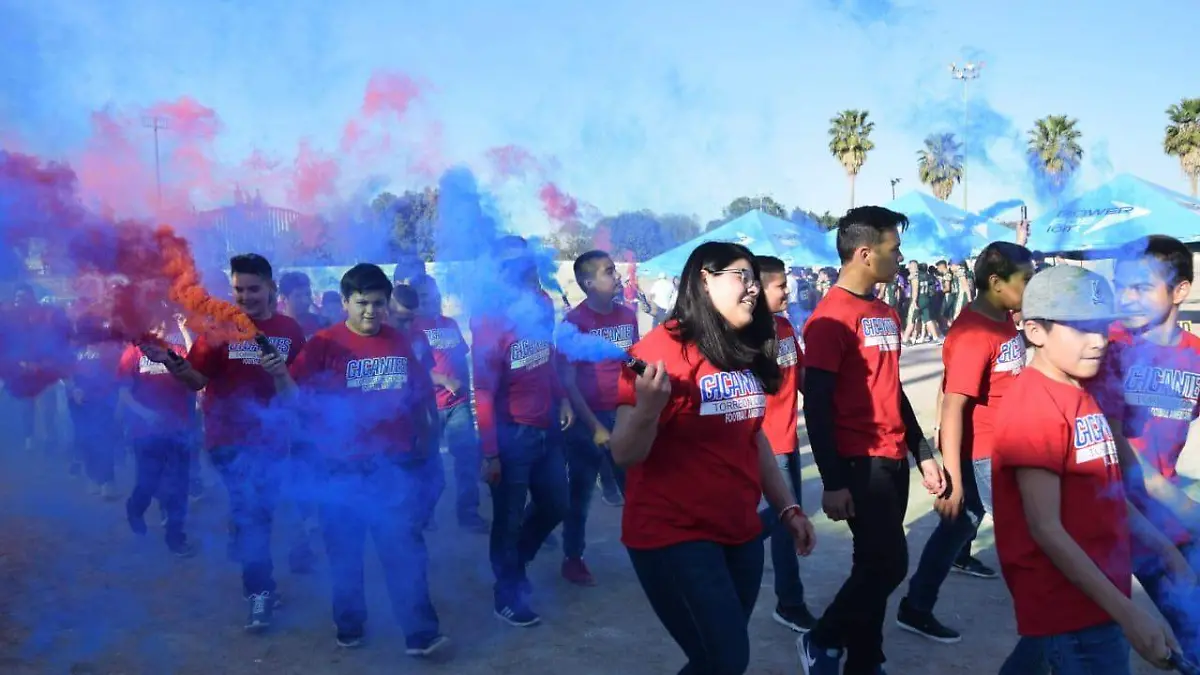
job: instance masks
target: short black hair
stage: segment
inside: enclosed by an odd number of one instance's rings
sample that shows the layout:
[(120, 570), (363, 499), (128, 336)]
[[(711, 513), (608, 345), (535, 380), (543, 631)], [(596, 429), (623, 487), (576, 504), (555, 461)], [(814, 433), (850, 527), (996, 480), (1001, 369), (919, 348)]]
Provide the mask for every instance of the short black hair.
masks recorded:
[(230, 270), (231, 274), (250, 274), (258, 276), (266, 280), (273, 280), (273, 270), (269, 261), (264, 257), (258, 254), (252, 253), (247, 254), (241, 254), (231, 257), (230, 262)]
[(405, 284), (396, 284), (392, 292), (392, 298), (397, 304), (411, 311), (416, 311), (419, 306), (419, 296), (412, 286)]
[(582, 288), (585, 281), (592, 278), (595, 274), (601, 261), (611, 259), (610, 254), (602, 250), (591, 250), (582, 254), (576, 258), (573, 264), (573, 271), (576, 282)]
[(876, 246), (881, 242), (884, 231), (894, 228), (900, 233), (904, 232), (910, 223), (906, 215), (879, 206), (863, 206), (850, 209), (837, 223), (836, 246), (841, 262), (848, 262), (857, 248), (864, 246)]
[(1123, 247), (1118, 253), (1118, 262), (1139, 260), (1148, 257), (1154, 258), (1165, 265), (1170, 272), (1171, 278), (1167, 279), (1168, 285), (1173, 289), (1185, 281), (1194, 282), (1194, 266), (1192, 253), (1182, 241), (1165, 235), (1150, 235), (1131, 242)]
[(757, 263), (761, 274), (785, 274), (787, 270), (784, 261), (777, 257), (773, 256), (754, 256)]
[(415, 253), (407, 251), (401, 253), (396, 263), (394, 270), (393, 281), (397, 284), (408, 284), (421, 277), (426, 275), (425, 262)]
[(1034, 265), (1033, 253), (1025, 247), (1011, 242), (997, 241), (989, 244), (983, 249), (975, 261), (974, 270), (974, 282), (977, 292), (983, 293), (988, 287), (990, 278), (994, 275), (1002, 279), (1007, 280), (1018, 271), (1021, 265)]
[(940, 260), (936, 261), (935, 266), (942, 266), (947, 265), (947, 261), (945, 260)]
[(284, 295), (287, 295), (294, 291), (307, 287), (311, 290), (311, 281), (306, 273), (295, 271), (283, 273), (278, 282), (279, 292)]
[(384, 292), (386, 297), (390, 300), (394, 286), (384, 271), (377, 265), (366, 263), (361, 263), (354, 266), (343, 275), (340, 284), (342, 298), (348, 299), (355, 293), (364, 294), (377, 291)]
[(322, 294), (321, 299), (322, 307), (326, 306), (329, 303), (340, 304), (341, 298), (339, 292), (330, 290), (332, 291), (327, 291)]

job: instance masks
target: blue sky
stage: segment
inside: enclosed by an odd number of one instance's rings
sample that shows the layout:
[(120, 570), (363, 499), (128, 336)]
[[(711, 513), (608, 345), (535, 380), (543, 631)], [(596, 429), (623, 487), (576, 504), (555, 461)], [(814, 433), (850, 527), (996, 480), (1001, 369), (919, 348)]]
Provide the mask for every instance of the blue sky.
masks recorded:
[[(915, 155), (929, 132), (960, 130), (963, 94), (946, 67), (969, 56), (986, 60), (982, 78), (972, 84), (971, 113), (986, 124), (968, 141), (984, 152), (969, 165), (971, 208), (1022, 197), (1039, 213), (1020, 154), (1025, 132), (1037, 117), (1059, 112), (1079, 118), (1086, 155), (1079, 182), (1085, 188), (1125, 171), (1181, 191), (1187, 187), (1176, 161), (1160, 152), (1167, 105), (1200, 93), (1200, 76), (1193, 64), (1195, 0), (1014, 0), (986, 3), (963, 0), (834, 0), (545, 2), (540, 0), (357, 2), (190, 0), (169, 3), (0, 0), (0, 49), (7, 67), (0, 79), (0, 121), (40, 153), (67, 157), (86, 137), (89, 112), (108, 105), (135, 107), (188, 95), (215, 109), (225, 125), (219, 145), (222, 157), (235, 162), (255, 147), (286, 155), (303, 136), (332, 151), (373, 70), (403, 71), (434, 85), (413, 120), (441, 122), (447, 158), (477, 164), (486, 148), (514, 143), (558, 162), (552, 178), (566, 191), (608, 213), (640, 207), (714, 218), (725, 203), (742, 194), (769, 194), (787, 205), (838, 212), (848, 205), (847, 177), (826, 149), (829, 118), (845, 107), (867, 108), (876, 124), (874, 150), (858, 179), (858, 203), (882, 203), (890, 198), (889, 178), (900, 177), (900, 192), (917, 187)], [(535, 218), (530, 208), (537, 186), (510, 187), (502, 193), (515, 220)], [(388, 175), (398, 189), (417, 181), (399, 169)]]

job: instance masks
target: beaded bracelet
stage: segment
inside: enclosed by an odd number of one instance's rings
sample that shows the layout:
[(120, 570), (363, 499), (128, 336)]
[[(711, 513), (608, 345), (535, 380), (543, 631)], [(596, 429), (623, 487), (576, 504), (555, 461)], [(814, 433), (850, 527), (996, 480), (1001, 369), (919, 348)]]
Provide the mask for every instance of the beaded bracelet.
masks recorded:
[(781, 522), (784, 520), (789, 513), (794, 512), (803, 517), (807, 518), (799, 504), (792, 504), (781, 510), (778, 517)]

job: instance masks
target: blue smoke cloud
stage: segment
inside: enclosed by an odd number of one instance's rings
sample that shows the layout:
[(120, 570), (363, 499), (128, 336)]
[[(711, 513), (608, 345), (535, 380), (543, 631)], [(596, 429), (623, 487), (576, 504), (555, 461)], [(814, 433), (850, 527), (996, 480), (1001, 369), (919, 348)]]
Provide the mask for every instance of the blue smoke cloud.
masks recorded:
[(559, 324), (555, 333), (555, 343), (559, 354), (568, 362), (596, 362), (627, 359), (628, 355), (625, 351), (608, 340), (600, 336), (582, 332), (573, 323), (563, 321)]
[(901, 11), (897, 4), (891, 0), (825, 0), (825, 4), (831, 9), (850, 18), (854, 22), (864, 28), (876, 23), (893, 23), (899, 18)]

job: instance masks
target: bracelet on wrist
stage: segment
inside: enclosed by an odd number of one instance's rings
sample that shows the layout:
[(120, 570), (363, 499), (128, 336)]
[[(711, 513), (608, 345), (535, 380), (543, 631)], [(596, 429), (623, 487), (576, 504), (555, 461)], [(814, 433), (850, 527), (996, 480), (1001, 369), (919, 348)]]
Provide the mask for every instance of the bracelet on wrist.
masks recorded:
[(807, 517), (800, 506), (797, 504), (793, 504), (786, 507), (780, 511), (778, 517), (781, 522), (785, 520), (788, 516), (788, 515), (793, 513), (803, 518)]

